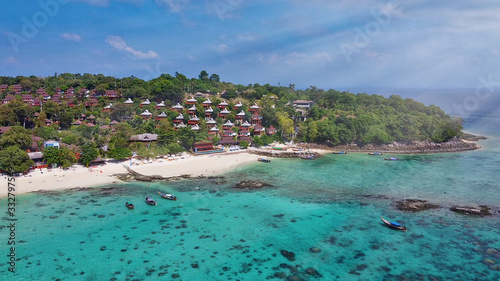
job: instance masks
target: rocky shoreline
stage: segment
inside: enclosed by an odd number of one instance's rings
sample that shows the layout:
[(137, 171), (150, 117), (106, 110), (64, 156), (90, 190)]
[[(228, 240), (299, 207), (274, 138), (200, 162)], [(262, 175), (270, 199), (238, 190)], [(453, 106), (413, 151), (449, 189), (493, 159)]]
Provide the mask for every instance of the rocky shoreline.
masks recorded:
[(313, 149), (336, 150), (342, 150), (348, 152), (362, 152), (366, 153), (373, 152), (380, 152), (394, 154), (420, 154), (443, 153), (470, 151), (482, 148), (472, 141), (477, 141), (487, 139), (486, 137), (468, 134), (462, 138), (456, 138), (444, 143), (439, 143), (420, 141), (414, 141), (403, 143), (396, 142), (385, 145), (378, 145), (370, 144), (362, 146), (355, 144), (333, 146), (314, 144), (302, 144), (303, 149)]

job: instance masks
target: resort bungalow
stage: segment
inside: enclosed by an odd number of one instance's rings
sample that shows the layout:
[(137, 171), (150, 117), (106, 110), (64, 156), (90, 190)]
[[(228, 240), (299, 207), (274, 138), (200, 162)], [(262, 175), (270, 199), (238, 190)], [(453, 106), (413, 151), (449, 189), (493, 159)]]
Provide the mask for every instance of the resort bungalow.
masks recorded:
[(111, 112), (112, 110), (112, 105), (111, 103), (109, 104), (103, 108), (103, 112)]
[(183, 106), (178, 103), (172, 107), (173, 110), (178, 112), (180, 113), (184, 108)]
[(147, 99), (141, 103), (140, 106), (141, 107), (150, 105), (150, 101)]
[(137, 142), (148, 142), (157, 141), (158, 137), (158, 135), (157, 134), (143, 133), (145, 134), (133, 135), (130, 137), (130, 141)]
[(209, 119), (209, 118), (211, 119), (213, 115), (214, 111), (211, 106), (205, 110), (205, 119)]
[(61, 144), (57, 141), (53, 140), (48, 140), (43, 143), (44, 148), (53, 147), (55, 147), (59, 149), (60, 145)]
[(98, 106), (98, 100), (96, 98), (93, 98), (89, 99), (89, 100), (85, 102), (85, 107), (94, 107)]
[(234, 127), (234, 125), (229, 119), (227, 122), (223, 124), (223, 129), (227, 129), (229, 130)]
[(226, 108), (225, 108), (219, 112), (219, 117), (223, 118), (224, 119), (226, 118), (229, 113), (230, 115), (230, 111)]
[(134, 102), (129, 98), (123, 103), (126, 105), (133, 105)]
[(238, 143), (238, 141), (234, 140), (234, 137), (226, 136), (225, 136), (217, 143), (220, 145), (237, 145)]
[(211, 141), (206, 140), (206, 141), (195, 142), (193, 145), (193, 149), (195, 153), (200, 152), (206, 151), (210, 151), (214, 149), (213, 144)]
[(234, 108), (239, 109), (240, 109), (243, 105), (240, 100), (234, 107)]
[(42, 95), (47, 94), (45, 90), (44, 89), (40, 87), (40, 88), (36, 90), (36, 95)]
[(216, 121), (212, 118), (210, 118), (210, 119), (206, 121), (206, 123), (207, 127), (208, 127), (210, 128), (215, 126), (216, 125)]
[(197, 101), (194, 97), (192, 97), (184, 102), (186, 103), (184, 104), (189, 105), (195, 105)]
[(262, 120), (262, 116), (261, 116), (258, 114), (253, 114), (252, 117), (251, 124), (255, 126), (257, 125), (261, 125)]
[(253, 133), (254, 136), (261, 136), (263, 134), (265, 129), (260, 125), (256, 125), (258, 126), (255, 126)]
[(237, 135), (236, 132), (233, 131), (229, 129), (223, 129), (223, 131), (222, 136), (225, 137), (233, 137)]
[(195, 106), (194, 105), (190, 107), (190, 109), (189, 107), (187, 111), (190, 116), (191, 114), (191, 116), (196, 114), (197, 111)]
[(254, 105), (250, 107), (249, 111), (253, 114), (258, 114), (260, 110), (260, 107), (255, 103)]
[(313, 101), (303, 100), (295, 100), (297, 101), (293, 101), (293, 107), (303, 108), (307, 109), (311, 108), (314, 103)]
[(155, 108), (157, 109), (161, 109), (165, 108), (165, 104), (163, 101), (159, 103), (157, 103)]
[(241, 130), (245, 130), (243, 129), (249, 130), (249, 129), (251, 126), (251, 124), (246, 121), (242, 124), (241, 124), (239, 128)]
[(108, 98), (110, 99), (114, 99), (119, 98), (120, 95), (114, 90), (106, 90), (103, 96)]
[(4, 98), (3, 103), (3, 104), (7, 104), (10, 103), (10, 102), (15, 100), (15, 97), (12, 95), (8, 95)]
[(219, 128), (218, 130), (217, 126), (212, 127), (209, 131), (208, 134), (213, 135), (218, 135), (219, 133)]
[(208, 99), (202, 102), (202, 106), (205, 108), (207, 108), (211, 107), (212, 103), (210, 99)]
[(271, 136), (277, 133), (277, 129), (272, 125), (270, 127), (266, 129), (266, 134), (270, 136)]
[(173, 121), (173, 122), (178, 124), (179, 123), (183, 123), (184, 119), (184, 117), (182, 113), (180, 114), (176, 117), (175, 118)]
[(8, 86), (7, 84), (1, 84), (0, 87), (0, 93), (2, 93), (7, 90)]
[(141, 117), (146, 120), (151, 118), (152, 117), (152, 113), (151, 113), (147, 110), (144, 111), (144, 112), (140, 114)]
[(112, 126), (112, 127), (118, 124), (119, 124), (119, 122), (115, 120), (114, 120), (110, 122), (110, 126)]
[(174, 127), (176, 129), (186, 128), (187, 127), (182, 121), (181, 123), (177, 123)]
[(167, 118), (167, 114), (164, 112), (163, 112), (157, 116), (156, 119), (157, 120), (158, 120), (162, 119)]
[(246, 113), (242, 110), (237, 114), (236, 115), (236, 123), (238, 124), (242, 124), (244, 117), (245, 119)]
[(220, 109), (228, 107), (228, 103), (224, 100), (218, 104), (218, 108), (222, 108)]
[(79, 120), (76, 120), (76, 121), (72, 123), (72, 125), (77, 126), (81, 125), (83, 122)]
[(200, 120), (195, 114), (193, 117), (189, 119), (188, 124), (192, 125), (199, 124)]
[(199, 125), (198, 124), (194, 124), (196, 125), (191, 126), (191, 130), (195, 131), (199, 131), (200, 129)]

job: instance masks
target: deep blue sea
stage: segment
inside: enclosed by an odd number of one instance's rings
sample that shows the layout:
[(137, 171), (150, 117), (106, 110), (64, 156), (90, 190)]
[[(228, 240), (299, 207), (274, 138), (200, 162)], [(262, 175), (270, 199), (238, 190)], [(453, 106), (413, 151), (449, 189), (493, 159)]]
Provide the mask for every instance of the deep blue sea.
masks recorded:
[[(500, 280), (500, 212), (490, 217), (469, 217), (448, 211), (452, 205), (488, 205), (497, 210), (500, 206), (500, 115), (496, 110), (475, 111), (465, 116), (465, 131), (486, 135), (490, 139), (479, 142), (481, 150), (469, 152), (428, 155), (401, 155), (399, 161), (385, 161), (380, 157), (363, 154), (329, 155), (314, 161), (295, 159), (273, 159), (271, 163), (257, 162), (230, 172), (220, 179), (187, 180), (163, 183), (131, 183), (95, 188), (84, 191), (71, 190), (49, 193), (37, 193), (18, 196), (16, 215), (16, 274), (8, 273), (7, 216), (3, 215), (0, 231), (0, 280), (293, 280)], [(423, 199), (442, 207), (436, 209), (413, 213), (398, 211), (393, 203), (408, 198)], [(275, 186), (255, 191), (243, 191), (232, 189), (235, 184), (244, 179), (262, 181)], [(157, 196), (158, 191), (175, 193), (180, 200), (171, 201), (158, 198), (158, 206), (145, 205), (145, 195)], [(381, 224), (380, 215), (405, 225), (410, 231), (402, 232), (389, 229)], [(295, 261), (289, 261), (279, 250), (294, 251)], [(128, 210), (124, 204), (128, 201), (136, 205), (135, 210)], [(310, 252), (311, 247), (319, 248), (319, 253)]]

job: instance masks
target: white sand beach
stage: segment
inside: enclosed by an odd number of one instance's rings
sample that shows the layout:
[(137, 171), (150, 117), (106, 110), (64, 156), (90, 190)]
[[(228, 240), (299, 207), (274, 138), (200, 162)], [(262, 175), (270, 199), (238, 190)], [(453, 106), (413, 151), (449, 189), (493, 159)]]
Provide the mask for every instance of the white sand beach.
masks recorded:
[[(42, 190), (52, 190), (65, 189), (79, 187), (90, 187), (122, 182), (112, 175), (114, 174), (127, 172), (123, 165), (131, 166), (129, 161), (119, 163), (109, 163), (103, 166), (98, 166), (94, 168), (88, 168), (80, 166), (66, 170), (58, 169), (52, 169), (50, 172), (46, 169), (33, 171), (26, 175), (16, 177), (15, 182), (15, 195)], [(142, 174), (149, 175), (157, 174), (166, 177), (179, 176), (188, 174), (192, 176), (209, 176), (218, 175), (244, 164), (257, 161), (258, 156), (241, 151), (233, 153), (199, 155), (195, 156), (187, 155), (182, 159), (168, 161), (165, 159), (159, 159), (151, 163), (147, 163), (139, 165), (132, 165), (132, 169)], [(0, 198), (7, 197), (8, 191), (8, 176), (2, 176), (0, 180)]]

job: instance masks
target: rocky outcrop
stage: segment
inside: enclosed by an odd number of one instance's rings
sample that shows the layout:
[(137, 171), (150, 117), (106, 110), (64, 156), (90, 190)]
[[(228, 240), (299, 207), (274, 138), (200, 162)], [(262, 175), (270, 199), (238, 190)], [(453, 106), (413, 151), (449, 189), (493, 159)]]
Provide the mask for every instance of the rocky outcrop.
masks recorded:
[(295, 253), (290, 251), (284, 250), (280, 250), (280, 253), (286, 258), (290, 261), (295, 261)]
[(424, 210), (433, 209), (439, 208), (439, 206), (434, 204), (429, 203), (428, 204), (426, 200), (412, 199), (406, 199), (396, 202), (396, 208), (399, 210), (404, 211), (415, 212), (419, 212)]
[(312, 144), (303, 144), (304, 149), (312, 149), (341, 150), (349, 152), (379, 152), (397, 154), (419, 154), (442, 153), (465, 151), (476, 150), (480, 148), (477, 144), (467, 141), (470, 139), (482, 139), (485, 137), (479, 136), (472, 137), (471, 136), (466, 138), (455, 138), (447, 142), (442, 143), (438, 143), (423, 141), (410, 141), (402, 143), (400, 142), (395, 142), (390, 144), (382, 145), (367, 144), (365, 145), (352, 144), (335, 146)]
[(486, 216), (490, 216), (492, 215), (490, 207), (483, 205), (482, 205), (478, 207), (464, 206), (455, 206), (450, 208), (450, 212), (451, 211), (466, 215), (478, 216), (482, 217)]
[(249, 190), (260, 189), (264, 187), (274, 187), (274, 186), (269, 184), (256, 181), (246, 180), (244, 180), (235, 185), (233, 188), (238, 189), (244, 189)]

